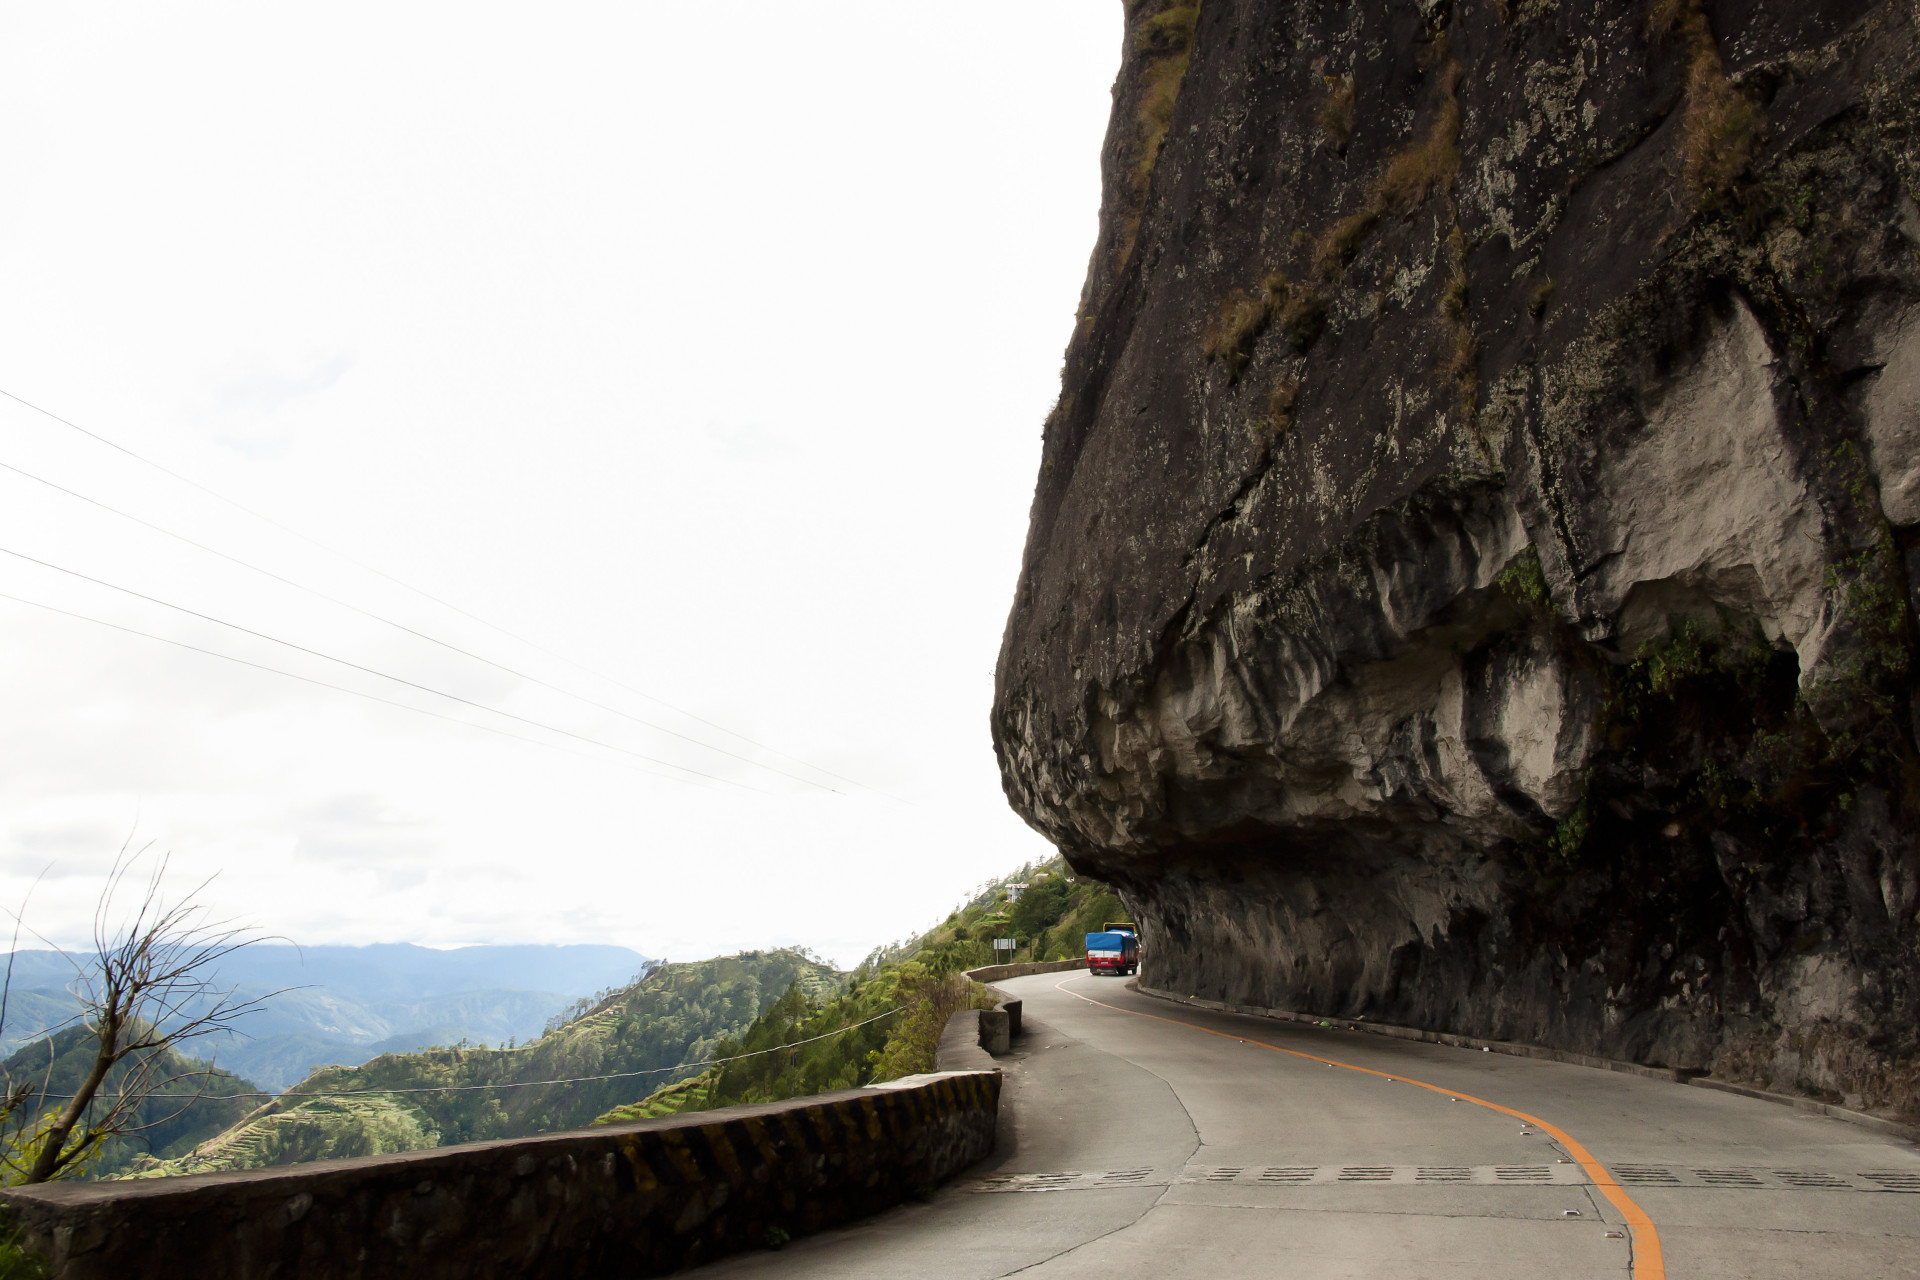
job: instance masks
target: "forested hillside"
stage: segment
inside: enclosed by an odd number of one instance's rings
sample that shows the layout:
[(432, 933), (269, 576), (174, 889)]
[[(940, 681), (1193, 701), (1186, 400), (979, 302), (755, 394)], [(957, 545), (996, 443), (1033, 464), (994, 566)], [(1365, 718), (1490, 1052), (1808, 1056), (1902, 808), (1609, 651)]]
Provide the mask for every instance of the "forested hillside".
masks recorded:
[(939, 923), (905, 941), (878, 948), (862, 963), (861, 969), (872, 970), (913, 958), (941, 955), (963, 969), (996, 963), (992, 940), (1011, 937), (1019, 944), (1012, 957), (1020, 961), (1069, 959), (1083, 954), (1084, 933), (1098, 930), (1104, 922), (1125, 919), (1125, 907), (1106, 884), (1074, 874), (1059, 857), (1029, 865), (983, 886)]
[(993, 962), (992, 938), (1015, 937), (1020, 960), (1079, 956), (1084, 934), (1123, 914), (1120, 902), (1104, 885), (1075, 877), (1059, 859), (990, 882), (925, 934), (877, 951), (852, 973), (840, 973), (798, 950), (756, 952), (652, 968), (632, 985), (583, 1001), (536, 1041), (508, 1049), (455, 1047), (381, 1056), (360, 1066), (319, 1069), (260, 1113), (218, 1134), (208, 1129), (194, 1151), (135, 1161), (132, 1173), (149, 1176), (259, 1167), (314, 1159), (369, 1155), (558, 1130), (581, 1125), (807, 1095), (932, 1070), (937, 1040), (951, 1012), (982, 999), (959, 971)]
[(527, 1045), (505, 1049), (455, 1047), (377, 1057), (361, 1066), (322, 1068), (283, 1095), (272, 1110), (226, 1132), (211, 1131), (197, 1152), (174, 1159), (138, 1161), (134, 1172), (148, 1176), (267, 1166), (301, 1160), (377, 1154), (469, 1141), (520, 1136), (584, 1125), (606, 1110), (680, 1076), (677, 1065), (710, 1058), (719, 1044), (744, 1032), (762, 1011), (791, 989), (811, 999), (829, 999), (839, 993), (844, 975), (795, 950), (750, 952), (693, 963), (658, 965), (633, 984), (576, 1007), (573, 1017)]
[[(173, 1081), (136, 1108), (128, 1134), (105, 1142), (82, 1166), (85, 1176), (111, 1177), (135, 1163), (146, 1163), (150, 1155), (164, 1158), (180, 1154), (205, 1137), (235, 1124), (267, 1100), (258, 1085), (165, 1048), (159, 1052), (157, 1079)], [(95, 1065), (99, 1040), (88, 1027), (75, 1026), (16, 1050), (0, 1068), (11, 1088), (28, 1088), (20, 1114), (31, 1116), (60, 1107)], [(118, 1093), (122, 1081), (145, 1054), (111, 1068), (101, 1089), (96, 1113)]]
[(1106, 885), (1073, 876), (1060, 858), (992, 882), (940, 924), (912, 940), (876, 951), (851, 977), (843, 991), (824, 1000), (796, 989), (773, 1004), (739, 1038), (716, 1045), (713, 1057), (752, 1056), (711, 1068), (696, 1078), (667, 1085), (637, 1103), (613, 1109), (599, 1118), (604, 1123), (814, 1094), (934, 1069), (934, 1051), (949, 1014), (979, 1000), (957, 972), (993, 962), (992, 939), (1010, 936), (1020, 943), (1017, 959), (1068, 959), (1083, 954), (1084, 934), (1123, 917), (1124, 908)]

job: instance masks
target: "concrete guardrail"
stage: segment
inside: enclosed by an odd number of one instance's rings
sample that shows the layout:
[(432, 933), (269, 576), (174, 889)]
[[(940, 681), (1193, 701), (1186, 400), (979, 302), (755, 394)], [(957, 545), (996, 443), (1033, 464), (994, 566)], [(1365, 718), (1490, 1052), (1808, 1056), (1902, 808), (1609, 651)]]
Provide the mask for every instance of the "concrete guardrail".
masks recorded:
[(388, 1156), (163, 1179), (54, 1184), (0, 1191), (46, 1256), (56, 1280), (496, 1280), (574, 1280), (580, 1276), (659, 1276), (743, 1250), (764, 1248), (886, 1209), (987, 1156), (994, 1148), (1001, 1076), (977, 1045), (967, 1068), (787, 1102), (732, 1108), (508, 1141), (464, 1145)]
[(1005, 994), (989, 984), (1001, 980), (1033, 974), (1060, 972), (1087, 968), (1087, 960), (1081, 959), (986, 966), (965, 972), (968, 978), (986, 987), (996, 1000), (995, 1009), (979, 1012), (979, 1043), (989, 1054), (1004, 1054), (1010, 1051), (1012, 1039), (1021, 1034), (1023, 1001), (1005, 998)]
[(1011, 978), (1039, 974), (1062, 972), (1087, 968), (1087, 960), (1083, 957), (1069, 960), (1042, 962), (1033, 962), (987, 966), (967, 971), (967, 976), (984, 985)]
[[(964, 1011), (951, 1018), (936, 1053), (939, 1072), (840, 1093), (511, 1140), (237, 1172), (0, 1190), (50, 1263), (55, 1280), (339, 1280), (563, 1280), (596, 1275), (657, 1276), (749, 1249), (764, 1248), (886, 1209), (989, 1155), (994, 1149), (1002, 1078), (991, 1054), (1007, 1052), (1021, 1029), (1021, 1004), (990, 987), (996, 1008)], [(1077, 960), (984, 967), (966, 975), (979, 982), (1086, 967)]]

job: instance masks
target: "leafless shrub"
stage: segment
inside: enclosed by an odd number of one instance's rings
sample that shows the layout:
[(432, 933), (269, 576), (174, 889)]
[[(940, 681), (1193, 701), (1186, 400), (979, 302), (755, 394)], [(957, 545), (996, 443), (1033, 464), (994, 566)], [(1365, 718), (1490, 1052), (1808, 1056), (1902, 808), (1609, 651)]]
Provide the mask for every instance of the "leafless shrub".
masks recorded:
[[(43, 1077), (17, 1080), (0, 1073), (0, 1119), (8, 1128), (1, 1163), (13, 1181), (33, 1185), (77, 1172), (111, 1139), (167, 1123), (205, 1095), (211, 1068), (180, 1056), (178, 1050), (205, 1038), (234, 1032), (237, 1021), (280, 992), (243, 1000), (219, 985), (214, 973), (220, 961), (260, 938), (252, 930), (210, 918), (197, 899), (206, 882), (172, 902), (162, 892), (169, 859), (161, 855), (143, 881), (134, 874), (146, 850), (131, 853), (122, 845), (95, 908), (91, 956), (71, 958), (76, 976), (69, 988), (82, 1007), (75, 1020), (93, 1034), (92, 1060), (70, 1094), (54, 1094), (53, 1065), (53, 1030), (48, 1031), (49, 1067)], [(165, 1101), (161, 1115), (143, 1114), (143, 1104), (156, 1099)], [(0, 988), (0, 1025), (4, 1025), (4, 990)]]

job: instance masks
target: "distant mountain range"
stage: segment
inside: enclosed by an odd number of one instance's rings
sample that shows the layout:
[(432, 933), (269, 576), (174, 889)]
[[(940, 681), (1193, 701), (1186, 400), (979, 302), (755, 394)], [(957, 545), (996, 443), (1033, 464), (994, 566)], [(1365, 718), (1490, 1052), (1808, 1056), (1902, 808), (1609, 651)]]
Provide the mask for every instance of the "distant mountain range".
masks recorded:
[(634, 1104), (663, 1082), (696, 1074), (716, 1051), (743, 1033), (783, 995), (796, 1009), (834, 998), (844, 989), (847, 976), (798, 951), (777, 950), (659, 966), (635, 983), (574, 1009), (574, 1017), (531, 1043), (511, 1049), (454, 1048), (380, 1055), (351, 1068), (323, 1068), (241, 1123), (211, 1121), (164, 1145), (154, 1144), (152, 1158), (133, 1150), (115, 1170), (148, 1177), (263, 1167), (296, 1161), (382, 1154), (468, 1141), (514, 1137), (584, 1125), (617, 1106)]
[[(440, 950), (401, 943), (357, 947), (262, 944), (246, 947), (224, 960), (214, 976), (222, 987), (234, 987), (240, 999), (272, 995), (265, 1006), (239, 1023), (244, 1036), (186, 1046), (195, 1056), (213, 1056), (220, 1066), (272, 1090), (288, 1088), (322, 1065), (357, 1066), (380, 1054), (462, 1043), (497, 1045), (539, 1037), (549, 1021), (568, 1012), (583, 998), (625, 986), (654, 962), (630, 948), (595, 945), (477, 946)], [(78, 1005), (66, 989), (76, 976), (75, 960), (53, 950), (23, 950), (15, 953), (5, 1023), (0, 1029), (0, 1054), (8, 1054), (74, 1015)]]

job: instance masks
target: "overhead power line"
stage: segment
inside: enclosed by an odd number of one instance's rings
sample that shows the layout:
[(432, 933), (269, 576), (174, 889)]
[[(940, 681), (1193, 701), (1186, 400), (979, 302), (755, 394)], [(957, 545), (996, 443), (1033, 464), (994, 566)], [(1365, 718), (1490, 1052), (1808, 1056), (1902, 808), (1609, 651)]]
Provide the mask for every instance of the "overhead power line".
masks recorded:
[[(547, 741), (493, 726), (474, 722), (257, 662), (236, 656), (12, 594), (0, 592), (1, 599), (209, 656), (254, 669), (480, 731), (585, 758), (594, 758)], [(673, 774), (616, 762), (651, 777), (693, 786), (705, 785)]]
[(633, 715), (418, 630), (410, 626), (210, 546), (1, 460), (0, 468), (221, 559), (469, 659), (629, 721), (699, 747), (810, 786), (834, 790), (813, 779), (797, 775)]
[(47, 418), (283, 532), (428, 601), (645, 700), (789, 762), (892, 800), (885, 792), (772, 747), (609, 676), (358, 559), (254, 509), (218, 491), (1, 387), (0, 394)]
[(184, 606), (63, 566), (1, 546), (0, 553), (244, 634), (302, 653), (548, 732), (557, 734), (654, 764), (746, 790), (756, 790), (743, 784), (696, 769), (608, 743), (398, 676)]

